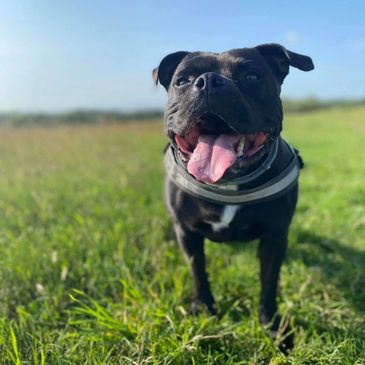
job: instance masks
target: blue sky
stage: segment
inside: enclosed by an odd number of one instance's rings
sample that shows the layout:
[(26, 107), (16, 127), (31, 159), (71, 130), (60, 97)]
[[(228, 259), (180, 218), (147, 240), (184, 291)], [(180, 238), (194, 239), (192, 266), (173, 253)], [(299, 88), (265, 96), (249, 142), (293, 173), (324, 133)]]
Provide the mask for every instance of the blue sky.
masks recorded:
[(281, 43), (291, 50), (310, 55), (316, 66), (315, 72), (305, 73), (292, 68), (283, 88), (283, 95), (291, 97), (302, 97), (314, 95), (324, 98), (353, 97), (365, 98), (365, 1), (254, 1), (171, 1), (61, 0), (57, 1), (41, 0), (0, 0), (0, 111), (58, 111), (79, 108), (92, 108), (130, 110), (141, 108), (159, 108), (165, 104), (166, 97), (163, 89), (153, 87), (151, 71), (166, 54), (179, 50), (196, 50), (219, 51), (271, 42)]

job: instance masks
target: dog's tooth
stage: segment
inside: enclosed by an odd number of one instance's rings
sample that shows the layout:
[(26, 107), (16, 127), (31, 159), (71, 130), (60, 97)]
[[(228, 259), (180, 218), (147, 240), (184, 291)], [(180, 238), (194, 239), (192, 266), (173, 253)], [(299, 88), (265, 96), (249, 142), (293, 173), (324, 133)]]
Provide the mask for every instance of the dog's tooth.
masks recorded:
[(239, 141), (239, 142), (237, 146), (237, 155), (240, 156), (243, 154), (244, 147), (245, 143), (245, 140), (243, 136)]

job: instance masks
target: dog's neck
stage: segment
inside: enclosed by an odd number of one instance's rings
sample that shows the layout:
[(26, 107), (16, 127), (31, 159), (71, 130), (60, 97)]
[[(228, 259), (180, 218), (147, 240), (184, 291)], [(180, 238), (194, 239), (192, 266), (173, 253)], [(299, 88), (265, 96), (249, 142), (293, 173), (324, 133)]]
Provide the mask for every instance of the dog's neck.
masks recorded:
[(172, 181), (183, 190), (188, 193), (204, 200), (219, 204), (247, 204), (272, 199), (284, 193), (296, 183), (298, 178), (300, 165), (297, 154), (289, 144), (279, 137), (273, 146), (277, 150), (271, 150), (262, 163), (255, 170), (236, 179), (233, 179), (226, 182), (211, 184), (201, 183), (189, 175), (175, 150), (171, 146), (166, 150), (165, 157), (165, 165), (167, 174)]

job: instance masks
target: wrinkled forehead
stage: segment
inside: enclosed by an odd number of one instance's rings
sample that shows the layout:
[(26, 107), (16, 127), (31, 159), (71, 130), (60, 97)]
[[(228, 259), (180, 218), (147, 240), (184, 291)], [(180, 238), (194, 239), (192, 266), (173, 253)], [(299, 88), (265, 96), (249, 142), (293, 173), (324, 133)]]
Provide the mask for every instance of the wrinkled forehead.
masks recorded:
[(238, 67), (241, 67), (245, 65), (254, 66), (261, 68), (265, 68), (266, 66), (264, 61), (260, 54), (256, 49), (250, 48), (245, 48), (243, 49), (235, 49), (222, 53), (196, 52), (191, 54), (183, 60), (177, 69), (175, 73), (186, 73), (198, 75), (207, 72), (213, 72), (225, 74), (229, 74)]

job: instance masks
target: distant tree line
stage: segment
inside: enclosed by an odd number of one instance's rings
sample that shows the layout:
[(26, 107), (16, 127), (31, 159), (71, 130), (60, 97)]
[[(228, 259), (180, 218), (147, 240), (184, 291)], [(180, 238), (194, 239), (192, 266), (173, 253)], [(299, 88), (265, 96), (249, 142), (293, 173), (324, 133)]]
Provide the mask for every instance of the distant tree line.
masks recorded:
[(285, 98), (283, 101), (283, 107), (286, 112), (303, 112), (312, 111), (320, 109), (324, 109), (340, 107), (346, 107), (365, 106), (365, 99), (343, 99), (325, 100), (321, 100), (315, 97), (309, 97), (302, 99), (293, 99)]
[[(46, 126), (48, 127), (60, 125), (104, 124), (113, 123), (138, 122), (161, 119), (163, 118), (163, 110), (142, 110), (131, 112), (92, 110), (76, 110), (71, 112), (55, 113), (0, 113), (0, 126), (12, 126), (16, 127), (29, 126)], [(283, 99), (284, 110), (287, 112), (307, 112), (322, 109), (338, 107), (344, 107), (365, 106), (365, 99), (359, 100), (332, 100), (326, 101), (320, 100), (314, 97), (310, 97), (303, 99)]]
[(117, 123), (132, 121), (134, 122), (159, 119), (162, 118), (163, 114), (162, 110), (143, 110), (131, 112), (108, 111), (94, 110), (77, 110), (61, 113), (6, 113), (0, 114), (0, 125), (15, 126), (17, 127), (37, 125), (44, 126), (49, 126), (82, 124), (94, 124)]

